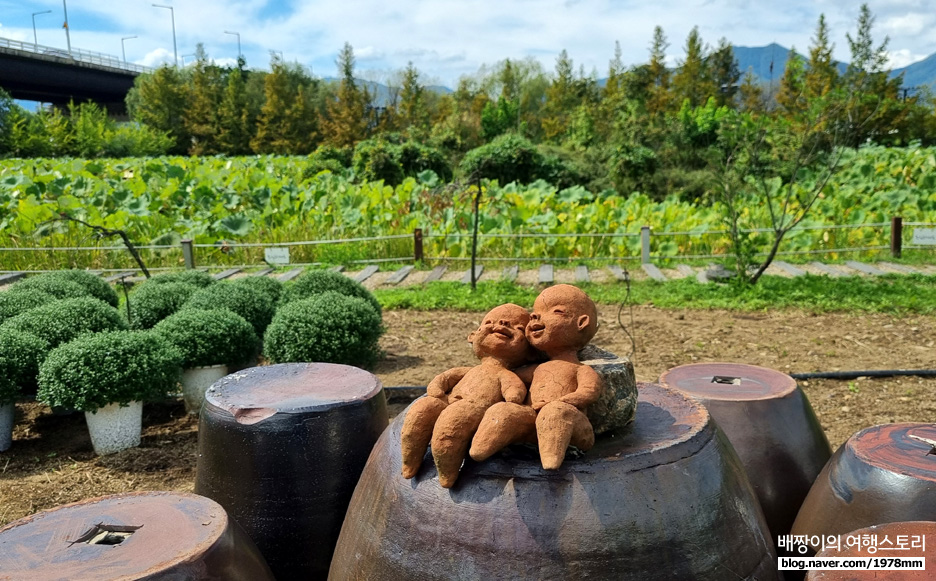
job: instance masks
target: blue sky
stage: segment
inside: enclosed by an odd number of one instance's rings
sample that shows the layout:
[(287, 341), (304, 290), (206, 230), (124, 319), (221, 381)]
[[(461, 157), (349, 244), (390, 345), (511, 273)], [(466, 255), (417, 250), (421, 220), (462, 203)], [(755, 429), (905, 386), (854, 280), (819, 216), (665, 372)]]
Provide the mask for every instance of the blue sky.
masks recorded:
[[(839, 60), (849, 58), (845, 33), (853, 31), (861, 2), (820, 0), (658, 0), (397, 0), (393, 2), (369, 0), (303, 0), (281, 1), (251, 0), (156, 0), (174, 8), (179, 55), (190, 63), (197, 43), (202, 42), (211, 57), (222, 63), (233, 62), (237, 55), (237, 38), (223, 31), (240, 32), (243, 53), (250, 67), (268, 68), (270, 51), (281, 51), (286, 60), (302, 63), (319, 76), (335, 76), (335, 56), (346, 40), (353, 45), (362, 77), (378, 80), (412, 61), (430, 80), (453, 87), (461, 75), (475, 73), (482, 64), (492, 64), (504, 58), (536, 57), (550, 71), (560, 50), (566, 48), (576, 64), (604, 75), (616, 41), (621, 43), (625, 64), (645, 63), (654, 25), (661, 25), (669, 40), (668, 56), (673, 64), (681, 57), (687, 33), (697, 24), (704, 41), (714, 45), (723, 36), (735, 45), (762, 46), (774, 41), (806, 51), (820, 13), (826, 13)], [(138, 36), (125, 41), (127, 61), (153, 66), (173, 58), (170, 12), (143, 0), (67, 0), (72, 47), (121, 56), (121, 37)], [(883, 0), (868, 3), (876, 16), (875, 39), (889, 36), (892, 65), (898, 68), (936, 52), (936, 15), (932, 0)], [(32, 13), (51, 9), (53, 13), (36, 15), (36, 32), (40, 46), (66, 47), (62, 0), (0, 0), (0, 37), (33, 43)]]

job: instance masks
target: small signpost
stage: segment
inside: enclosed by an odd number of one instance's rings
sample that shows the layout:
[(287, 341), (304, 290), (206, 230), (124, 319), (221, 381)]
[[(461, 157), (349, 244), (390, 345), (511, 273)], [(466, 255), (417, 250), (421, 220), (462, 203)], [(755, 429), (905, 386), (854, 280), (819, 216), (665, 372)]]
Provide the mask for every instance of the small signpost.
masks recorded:
[(914, 228), (912, 240), (912, 244), (917, 245), (936, 245), (936, 228)]
[(264, 248), (265, 260), (268, 264), (286, 265), (290, 263), (289, 252), (289, 247), (283, 246), (271, 247)]

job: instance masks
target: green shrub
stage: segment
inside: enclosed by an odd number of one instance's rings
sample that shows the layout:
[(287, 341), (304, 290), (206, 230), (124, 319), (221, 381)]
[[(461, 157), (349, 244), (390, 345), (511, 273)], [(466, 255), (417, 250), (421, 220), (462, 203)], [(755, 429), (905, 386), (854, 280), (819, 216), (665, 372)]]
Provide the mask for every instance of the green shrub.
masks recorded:
[(39, 276), (47, 276), (51, 279), (57, 279), (70, 281), (78, 284), (84, 288), (86, 293), (114, 307), (118, 307), (119, 303), (119, 298), (114, 288), (102, 278), (86, 271), (73, 269), (47, 273)]
[(200, 310), (226, 309), (242, 317), (252, 325), (258, 336), (262, 336), (273, 317), (275, 307), (267, 296), (258, 290), (244, 285), (237, 285), (229, 283), (221, 283), (204, 288), (195, 293), (183, 306), (183, 310), (195, 309)]
[(335, 174), (343, 174), (346, 168), (351, 166), (352, 157), (353, 151), (349, 148), (339, 148), (332, 146), (327, 146), (323, 145), (318, 147), (312, 154), (308, 156), (308, 164), (303, 170), (302, 179), (305, 180), (315, 176), (322, 171), (328, 170)]
[(12, 285), (8, 292), (32, 291), (36, 290), (50, 295), (58, 299), (85, 297), (90, 295), (87, 289), (80, 284), (76, 282), (52, 275), (52, 273), (44, 273), (39, 275), (27, 278), (17, 282)]
[(155, 284), (148, 282), (143, 284), (129, 296), (130, 312), (130, 326), (134, 329), (150, 329), (159, 322), (180, 310), (187, 300), (193, 295), (200, 290), (198, 286), (179, 282), (160, 283)]
[(379, 355), (378, 340), (384, 330), (380, 314), (366, 301), (358, 297), (348, 296), (332, 291), (328, 291), (311, 298), (294, 302), (280, 308), (269, 327), (264, 342), (264, 355), (272, 362), (324, 362), (345, 364), (368, 368), (375, 363)]
[(414, 177), (426, 170), (431, 170), (444, 181), (449, 182), (452, 177), (452, 168), (445, 156), (440, 150), (414, 141), (407, 141), (398, 147), (398, 161), (406, 177)]
[(76, 409), (82, 411), (94, 411), (112, 403), (127, 404), (131, 402), (158, 399), (175, 389), (181, 368), (181, 356), (177, 349), (159, 334), (146, 331), (112, 331), (83, 336), (51, 351), (40, 366), (38, 399), (50, 405)]
[(0, 324), (12, 317), (39, 306), (55, 301), (55, 297), (42, 291), (35, 289), (26, 289), (15, 292), (12, 290), (5, 292), (0, 292)]
[(283, 283), (274, 278), (265, 276), (249, 276), (232, 280), (231, 284), (243, 285), (259, 291), (268, 297), (272, 304), (276, 305), (281, 299), (283, 292)]
[(543, 172), (544, 159), (533, 143), (521, 136), (514, 133), (508, 133), (498, 137), (489, 143), (469, 151), (460, 163), (460, 170), (466, 178), (477, 174), (484, 178), (497, 180), (501, 185), (516, 182), (525, 184), (536, 180)]
[(217, 282), (213, 277), (204, 271), (194, 270), (185, 270), (183, 271), (159, 274), (149, 279), (147, 283), (163, 284), (168, 283), (183, 283), (193, 285), (202, 288), (210, 286)]
[(328, 270), (314, 270), (305, 273), (285, 288), (283, 299), (284, 303), (311, 298), (327, 291), (334, 291), (347, 296), (357, 297), (365, 300), (372, 305), (379, 315), (382, 311), (379, 303), (370, 291), (361, 284), (340, 273)]
[(189, 368), (216, 365), (239, 365), (255, 361), (259, 353), (260, 343), (253, 327), (243, 318), (228, 310), (217, 309), (215, 310), (187, 310), (179, 312), (161, 321), (153, 328), (153, 332), (161, 335), (178, 349), (182, 356), (182, 367)]
[(0, 405), (13, 403), (21, 393), (35, 393), (39, 366), (48, 351), (49, 346), (47, 342), (31, 334), (9, 329), (0, 329)]
[(370, 181), (382, 180), (386, 185), (395, 186), (401, 183), (405, 177), (403, 169), (399, 161), (399, 152), (397, 146), (382, 139), (371, 139), (359, 143), (355, 148), (352, 162), (355, 175), (359, 180)]
[(90, 297), (81, 297), (55, 301), (32, 309), (7, 320), (0, 329), (12, 329), (32, 334), (48, 342), (50, 348), (55, 348), (61, 344), (72, 340), (84, 333), (127, 329), (128, 325), (116, 309), (97, 299)]

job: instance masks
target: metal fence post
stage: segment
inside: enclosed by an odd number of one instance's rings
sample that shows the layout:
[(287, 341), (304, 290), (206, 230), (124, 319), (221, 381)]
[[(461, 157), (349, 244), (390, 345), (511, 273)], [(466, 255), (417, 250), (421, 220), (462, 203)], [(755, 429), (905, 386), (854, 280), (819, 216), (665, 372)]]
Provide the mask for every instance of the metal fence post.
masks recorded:
[(893, 257), (900, 258), (902, 251), (902, 216), (893, 216), (891, 222), (891, 253)]
[(423, 247), (422, 228), (416, 228), (413, 233), (414, 241), (414, 261), (418, 262), (423, 260)]
[(650, 226), (641, 226), (641, 263), (646, 264), (650, 263)]
[(181, 240), (181, 245), (186, 269), (195, 269), (195, 257), (193, 244), (193, 240), (189, 239)]

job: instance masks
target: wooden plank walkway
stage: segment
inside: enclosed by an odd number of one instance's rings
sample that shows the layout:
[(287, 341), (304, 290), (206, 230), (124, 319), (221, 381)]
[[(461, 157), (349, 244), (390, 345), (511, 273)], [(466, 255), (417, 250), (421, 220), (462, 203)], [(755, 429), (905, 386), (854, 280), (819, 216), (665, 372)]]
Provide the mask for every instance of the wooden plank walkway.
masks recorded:
[(651, 263), (643, 263), (641, 266), (644, 271), (648, 276), (654, 280), (662, 282), (666, 282), (667, 280), (666, 276), (663, 274), (657, 266)]
[(425, 278), (424, 283), (433, 282), (440, 280), (445, 273), (448, 268), (444, 265), (440, 265), (435, 267)]
[(629, 280), (629, 276), (627, 272), (618, 265), (610, 265), (608, 268), (609, 270), (617, 281), (626, 282)]
[(874, 276), (878, 276), (887, 274), (886, 272), (881, 270), (870, 264), (853, 261), (846, 261), (845, 265), (853, 269), (866, 274)]
[(363, 270), (354, 277), (354, 280), (357, 282), (362, 283), (369, 278), (379, 270), (379, 266), (375, 265), (369, 265)]
[(344, 271), (345, 267), (344, 265), (337, 265), (329, 268), (328, 270), (334, 272), (340, 273)]
[(414, 268), (414, 265), (407, 265), (402, 267), (393, 273), (387, 280), (384, 284), (394, 285), (398, 284), (404, 280), (411, 272)]
[(880, 265), (900, 273), (909, 274), (919, 274), (920, 271), (910, 266), (906, 265), (887, 262), (881, 262)]
[(0, 286), (10, 284), (23, 278), (27, 275), (22, 272), (14, 272), (0, 275)]
[(823, 273), (831, 277), (836, 278), (844, 276), (841, 272), (823, 263), (816, 261), (814, 261), (809, 264)]
[(502, 275), (503, 280), (510, 282), (516, 281), (519, 273), (519, 265), (513, 265), (505, 268)]
[(705, 269), (698, 271), (695, 276), (697, 281), (702, 284), (707, 284), (711, 282), (707, 275), (707, 271)]
[(135, 274), (135, 271), (123, 271), (109, 276), (104, 279), (106, 282), (110, 283), (118, 281)]
[(238, 273), (242, 272), (242, 268), (231, 268), (215, 274), (212, 278), (216, 280), (223, 280), (228, 278)]
[(303, 268), (295, 268), (277, 277), (279, 281), (283, 282), (287, 282), (292, 280), (296, 278), (302, 274), (306, 270)]
[(552, 264), (544, 264), (539, 267), (538, 280), (539, 284), (544, 284), (549, 285), (553, 284), (554, 280), (554, 268)]
[[(476, 281), (479, 280), (484, 270), (484, 266), (480, 264), (477, 264), (474, 269), (475, 279)], [(464, 274), (461, 279), (461, 282), (465, 284), (471, 284), (471, 276), (472, 272), (470, 267)]]
[(691, 267), (685, 264), (678, 264), (676, 267), (677, 271), (678, 271), (686, 277), (692, 277), (696, 276), (695, 270)]
[(587, 266), (583, 265), (580, 265), (575, 267), (575, 278), (576, 282), (581, 283), (590, 283), (590, 277), (589, 272)]
[(275, 271), (274, 270), (273, 268), (265, 268), (261, 270), (253, 273), (252, 272), (251, 276), (260, 277), (266, 276)]
[(794, 277), (805, 276), (807, 273), (806, 271), (784, 261), (775, 260), (771, 263), (788, 274)]

